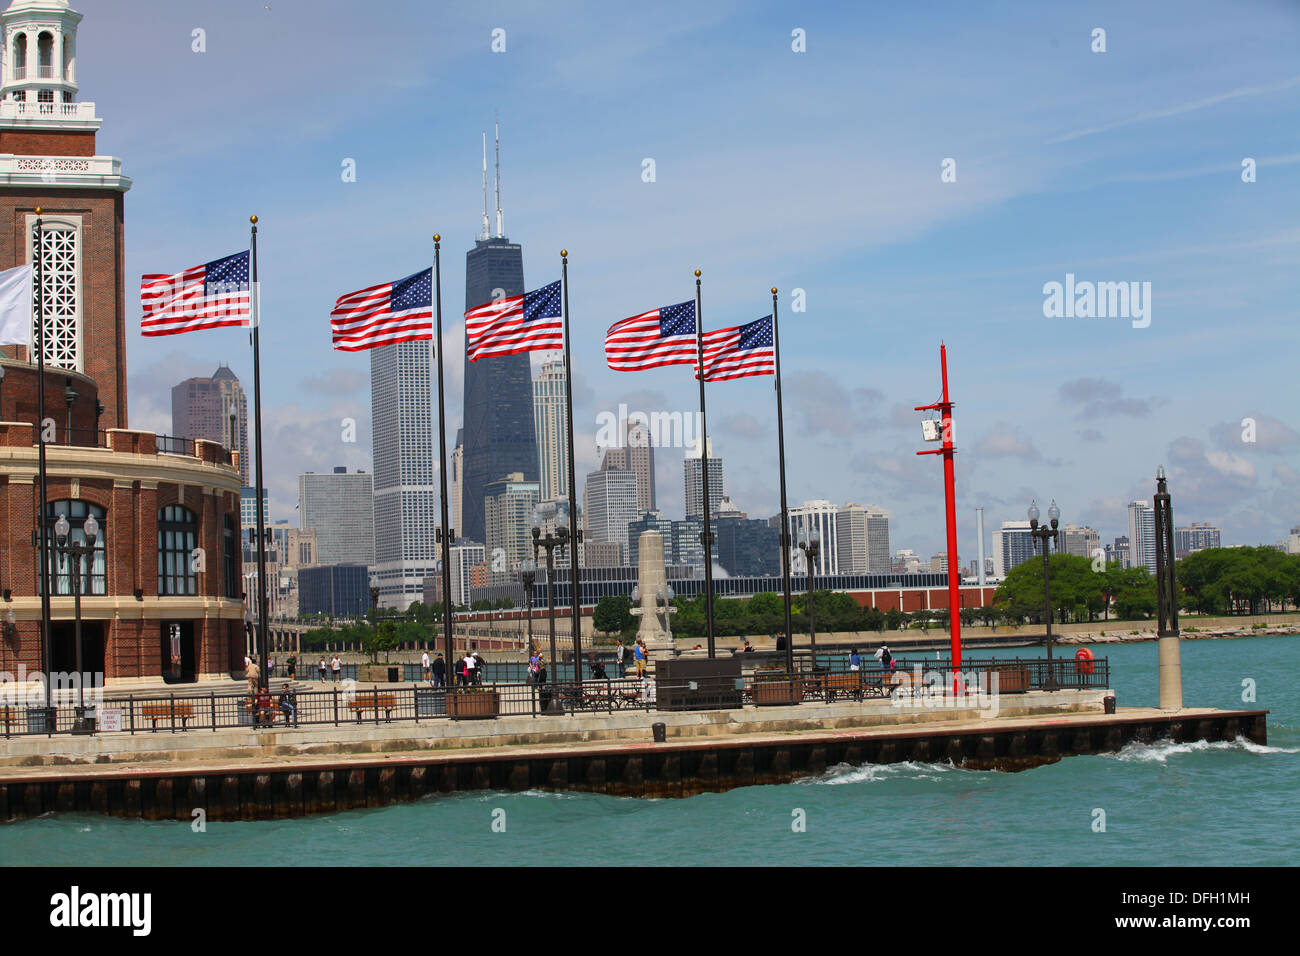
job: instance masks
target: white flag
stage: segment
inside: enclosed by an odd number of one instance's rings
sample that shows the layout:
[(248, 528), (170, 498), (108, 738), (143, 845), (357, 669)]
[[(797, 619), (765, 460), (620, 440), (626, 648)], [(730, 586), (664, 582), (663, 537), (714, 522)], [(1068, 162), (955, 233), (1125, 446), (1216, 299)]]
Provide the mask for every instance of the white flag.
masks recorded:
[(0, 272), (0, 345), (19, 344), (30, 348), (32, 325), (33, 267), (29, 264)]

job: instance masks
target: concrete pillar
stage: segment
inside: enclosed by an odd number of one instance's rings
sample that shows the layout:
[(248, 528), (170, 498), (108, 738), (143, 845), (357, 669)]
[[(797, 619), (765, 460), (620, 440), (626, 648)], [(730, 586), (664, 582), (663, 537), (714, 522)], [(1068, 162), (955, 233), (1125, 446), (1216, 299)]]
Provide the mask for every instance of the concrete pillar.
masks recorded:
[(638, 585), (640, 596), (639, 606), (633, 608), (632, 613), (640, 618), (637, 637), (644, 641), (649, 654), (648, 670), (653, 675), (657, 661), (674, 659), (677, 651), (670, 627), (670, 616), (676, 609), (659, 604), (659, 588), (667, 586), (663, 539), (659, 531), (646, 531), (638, 538)]
[(1159, 707), (1162, 711), (1177, 711), (1183, 708), (1179, 637), (1177, 633), (1158, 638), (1158, 661)]

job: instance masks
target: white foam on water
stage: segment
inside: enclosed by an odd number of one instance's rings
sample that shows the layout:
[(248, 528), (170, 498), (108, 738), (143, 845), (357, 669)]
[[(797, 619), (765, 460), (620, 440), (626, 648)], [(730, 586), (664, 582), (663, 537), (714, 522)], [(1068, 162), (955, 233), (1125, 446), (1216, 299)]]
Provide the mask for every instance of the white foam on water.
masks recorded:
[(936, 780), (940, 779), (939, 774), (962, 770), (950, 762), (938, 763), (926, 763), (910, 761), (903, 761), (889, 764), (869, 764), (861, 765), (839, 764), (829, 768), (821, 775), (799, 778), (792, 782), (798, 785), (839, 785), (875, 782), (900, 778)]
[(1170, 756), (1190, 753), (1210, 751), (1241, 751), (1258, 754), (1300, 754), (1300, 748), (1283, 748), (1257, 744), (1239, 735), (1235, 740), (1210, 742), (1203, 740), (1179, 743), (1167, 738), (1148, 743), (1133, 740), (1117, 753), (1100, 755), (1127, 762), (1167, 762)]

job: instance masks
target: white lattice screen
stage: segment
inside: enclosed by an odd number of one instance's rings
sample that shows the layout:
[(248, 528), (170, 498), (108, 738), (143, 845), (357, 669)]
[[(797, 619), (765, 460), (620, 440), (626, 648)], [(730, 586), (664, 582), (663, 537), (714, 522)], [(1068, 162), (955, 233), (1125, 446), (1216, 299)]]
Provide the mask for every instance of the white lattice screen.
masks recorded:
[[(77, 371), (84, 371), (84, 358), (82, 354), (78, 302), (78, 263), (77, 259), (79, 230), (76, 226), (45, 222), (41, 268), (42, 285), (44, 289), (44, 340), (45, 362), (49, 365)], [(37, 304), (33, 302), (33, 318), (35, 322)], [(33, 229), (33, 249), (36, 249), (36, 235)]]

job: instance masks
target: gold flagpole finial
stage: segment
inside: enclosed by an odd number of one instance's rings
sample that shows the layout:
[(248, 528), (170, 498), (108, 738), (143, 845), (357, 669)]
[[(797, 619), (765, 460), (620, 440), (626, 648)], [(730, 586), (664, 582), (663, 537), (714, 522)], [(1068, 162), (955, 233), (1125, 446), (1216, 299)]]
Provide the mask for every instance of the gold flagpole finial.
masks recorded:
[(440, 241), (440, 234), (436, 233), (433, 235), (433, 239), (436, 243)]
[(778, 291), (777, 287), (772, 287), (771, 291), (773, 295), (777, 295)]
[(701, 270), (697, 269), (696, 269), (694, 273), (694, 274), (698, 279), (701, 275)]
[(561, 256), (567, 258), (567, 250), (562, 248), (561, 252)]
[(259, 221), (257, 215), (252, 215), (249, 222), (255, 225)]
[(35, 206), (35, 214), (37, 215), (41, 215), (42, 211), (42, 207), (41, 206), (37, 206), (36, 208)]

